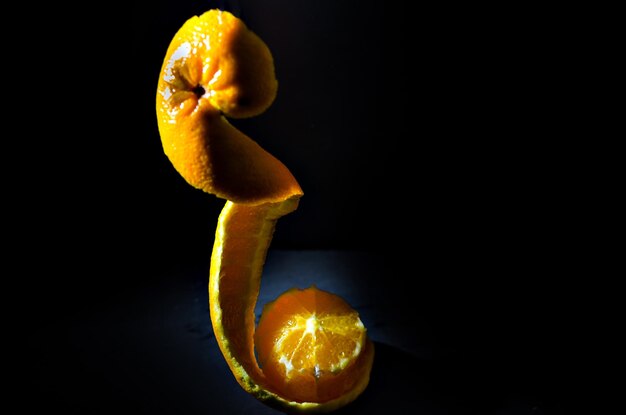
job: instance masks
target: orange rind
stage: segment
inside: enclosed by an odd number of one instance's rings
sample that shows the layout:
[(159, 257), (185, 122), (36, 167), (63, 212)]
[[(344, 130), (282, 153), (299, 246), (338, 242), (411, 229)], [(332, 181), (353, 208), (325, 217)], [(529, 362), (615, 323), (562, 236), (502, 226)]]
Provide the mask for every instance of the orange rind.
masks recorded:
[(265, 43), (246, 27), (242, 21), (228, 12), (212, 10), (187, 20), (175, 35), (167, 50), (158, 81), (156, 99), (157, 121), (164, 152), (176, 169), (189, 184), (206, 192), (234, 202), (255, 204), (281, 201), (303, 192), (288, 168), (246, 135), (231, 125), (225, 117), (244, 117), (260, 114), (274, 101), (277, 87), (272, 57)]

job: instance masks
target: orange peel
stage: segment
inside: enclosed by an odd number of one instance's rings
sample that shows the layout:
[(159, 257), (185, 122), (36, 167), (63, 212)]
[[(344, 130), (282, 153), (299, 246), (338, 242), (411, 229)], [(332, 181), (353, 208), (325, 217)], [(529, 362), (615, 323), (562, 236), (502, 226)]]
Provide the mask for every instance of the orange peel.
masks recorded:
[(234, 202), (255, 204), (281, 201), (302, 193), (300, 186), (286, 166), (246, 135), (231, 125), (224, 116), (241, 117), (256, 115), (264, 111), (274, 100), (277, 88), (272, 57), (265, 43), (246, 27), (241, 20), (227, 12), (212, 10), (187, 20), (174, 36), (167, 50), (158, 81), (156, 100), (157, 119), (163, 150), (175, 168), (189, 184), (206, 192)]
[(226, 200), (218, 221), (211, 258), (208, 293), (212, 326), (220, 349), (231, 371), (242, 388), (266, 404), (286, 412), (297, 413), (318, 413), (332, 411), (354, 400), (367, 386), (374, 356), (374, 345), (368, 337), (355, 359), (355, 380), (344, 394), (319, 401), (306, 401), (295, 399), (280, 392), (264, 373), (255, 356), (255, 319), (254, 310), (260, 288), (262, 270), (278, 219), (296, 210), (303, 192), (297, 181), (286, 166), (243, 133), (231, 125), (225, 117), (248, 117), (262, 113), (274, 100), (277, 89), (272, 56), (266, 44), (238, 18), (226, 11), (210, 10), (186, 21), (177, 32), (168, 47), (158, 80), (156, 106), (158, 126), (164, 152), (174, 167), (190, 185)]

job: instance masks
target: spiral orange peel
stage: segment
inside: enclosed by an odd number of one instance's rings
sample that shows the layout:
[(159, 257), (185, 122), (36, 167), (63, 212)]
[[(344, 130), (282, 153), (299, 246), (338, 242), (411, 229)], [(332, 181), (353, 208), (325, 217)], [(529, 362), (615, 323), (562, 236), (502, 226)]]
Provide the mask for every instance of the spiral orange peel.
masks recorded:
[[(354, 400), (368, 385), (374, 354), (374, 345), (367, 337), (347, 364), (355, 377), (348, 390), (337, 396), (327, 396), (323, 399), (306, 401), (287, 396), (283, 388), (265, 374), (255, 357), (255, 322), (254, 309), (258, 297), (263, 267), (278, 219), (296, 209), (303, 193), (299, 184), (286, 166), (251, 139), (228, 122), (226, 116), (236, 118), (258, 115), (270, 106), (276, 96), (277, 88), (273, 59), (267, 45), (238, 18), (228, 12), (214, 9), (188, 19), (174, 36), (167, 50), (158, 81), (156, 101), (157, 121), (164, 152), (180, 175), (192, 186), (226, 200), (218, 221), (212, 253), (209, 280), (209, 305), (213, 329), (219, 347), (231, 371), (242, 388), (266, 404), (289, 413), (316, 413), (332, 411)], [(309, 335), (306, 341), (313, 341), (313, 337)]]

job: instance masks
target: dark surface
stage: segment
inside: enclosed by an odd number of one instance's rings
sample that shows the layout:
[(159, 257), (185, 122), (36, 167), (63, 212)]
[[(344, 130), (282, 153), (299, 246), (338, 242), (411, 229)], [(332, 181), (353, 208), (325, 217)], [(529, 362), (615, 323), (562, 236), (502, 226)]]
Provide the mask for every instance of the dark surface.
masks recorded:
[[(477, 321), (465, 327), (465, 319), (479, 317), (479, 312), (469, 300), (462, 304), (467, 307), (460, 311), (458, 302), (439, 298), (437, 303), (414, 300), (413, 308), (400, 301), (406, 300), (393, 284), (374, 283), (376, 275), (390, 281), (380, 257), (349, 251), (270, 251), (257, 309), (292, 286), (303, 288), (313, 284), (341, 295), (358, 310), (377, 349), (370, 385), (359, 399), (337, 414), (371, 414), (415, 410), (423, 414), (561, 414), (556, 394), (559, 390), (556, 355), (550, 354), (548, 337), (538, 327), (527, 327), (499, 310), (489, 314), (492, 321)], [(176, 413), (195, 414), (270, 414), (278, 413), (258, 402), (239, 387), (221, 355), (212, 332), (207, 303), (207, 269), (189, 269), (154, 281), (138, 290), (88, 310), (79, 311), (62, 319), (42, 324), (32, 331), (28, 346), (35, 365), (29, 373), (27, 385), (34, 397), (22, 403), (24, 410), (54, 408), (64, 413), (102, 414), (115, 413), (160, 414)]]
[(371, 387), (346, 413), (388, 413), (392, 409), (420, 408), (423, 413), (560, 414), (567, 346), (564, 335), (570, 316), (567, 288), (584, 257), (571, 248), (578, 242), (578, 201), (566, 197), (581, 181), (572, 175), (570, 145), (559, 142), (560, 125), (546, 123), (555, 115), (558, 73), (549, 71), (557, 46), (545, 24), (559, 20), (545, 11), (467, 10), (451, 7), (409, 13), (402, 2), (352, 1), (112, 1), (75, 8), (56, 3), (28, 9), (23, 25), (37, 40), (33, 45), (13, 35), (7, 38), (8, 82), (19, 90), (5, 95), (27, 120), (5, 119), (19, 131), (4, 140), (4, 165), (11, 167), (5, 178), (14, 195), (4, 197), (7, 240), (18, 263), (7, 271), (5, 295), (16, 302), (9, 316), (17, 327), (6, 334), (18, 352), (7, 356), (18, 369), (11, 383), (20, 407), (81, 413), (257, 413), (270, 412), (237, 386), (211, 337), (206, 295), (209, 256), (222, 201), (189, 187), (173, 168), (161, 150), (154, 105), (159, 69), (171, 38), (186, 19), (216, 5), (235, 6), (250, 28), (265, 40), (274, 55), (279, 86), (277, 100), (265, 114), (233, 123), (291, 168), (306, 193), (297, 211), (280, 220), (269, 257), (261, 303), (288, 287), (314, 283), (345, 296), (361, 313), (378, 347)]

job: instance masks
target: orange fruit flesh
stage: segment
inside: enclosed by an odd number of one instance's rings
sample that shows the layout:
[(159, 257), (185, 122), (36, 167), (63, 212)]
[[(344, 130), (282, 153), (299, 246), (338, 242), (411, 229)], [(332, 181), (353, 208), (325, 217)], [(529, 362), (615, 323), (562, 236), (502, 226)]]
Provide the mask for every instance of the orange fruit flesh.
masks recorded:
[(355, 386), (363, 369), (363, 362), (358, 359), (366, 354), (362, 351), (367, 345), (366, 330), (357, 313), (341, 297), (313, 287), (303, 290), (293, 289), (286, 292), (273, 302), (265, 306), (255, 336), (256, 351), (264, 374), (274, 389), (291, 398), (303, 402), (326, 402), (347, 393)]

